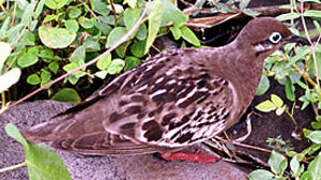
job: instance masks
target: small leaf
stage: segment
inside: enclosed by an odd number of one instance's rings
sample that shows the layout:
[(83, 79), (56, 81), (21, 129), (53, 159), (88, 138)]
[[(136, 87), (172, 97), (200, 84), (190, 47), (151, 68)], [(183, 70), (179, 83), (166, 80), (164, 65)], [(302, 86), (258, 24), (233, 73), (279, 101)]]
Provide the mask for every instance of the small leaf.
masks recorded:
[(284, 105), (284, 106), (280, 108), (279, 106), (276, 111), (276, 115), (278, 116), (282, 115), (286, 108), (286, 105)]
[(314, 159), (314, 160), (309, 163), (308, 169), (309, 175), (310, 173), (311, 180), (319, 180), (321, 176), (321, 153), (319, 153)]
[(12, 50), (10, 45), (9, 44), (4, 42), (0, 42), (0, 76), (1, 74), (1, 73), (3, 65), (4, 64), (6, 59), (10, 56), (11, 50)]
[(124, 67), (125, 66), (125, 62), (121, 59), (114, 59), (109, 66), (107, 70), (108, 74), (114, 75), (120, 73)]
[(239, 8), (241, 9), (245, 9), (248, 5), (250, 1), (251, 0), (242, 0), (241, 2), (240, 0)]
[(299, 18), (301, 16), (297, 13), (293, 12), (294, 13), (288, 13), (282, 14), (276, 17), (276, 19), (278, 19), (280, 21), (284, 21), (288, 20), (295, 19)]
[(293, 174), (297, 175), (299, 171), (300, 165), (299, 161), (297, 160), (297, 156), (295, 156), (291, 159), (290, 164), (291, 171), (293, 172)]
[(68, 14), (70, 18), (78, 18), (81, 14), (81, 9), (77, 8), (72, 8), (69, 12)]
[(136, 38), (139, 40), (145, 40), (147, 36), (147, 29), (145, 24), (142, 24), (138, 30), (137, 35), (136, 33)]
[(256, 91), (256, 95), (260, 96), (261, 95), (262, 95), (269, 89), (270, 85), (270, 84), (269, 80), (265, 74), (262, 74), (261, 81), (260, 79), (259, 85)]
[(154, 1), (152, 5), (153, 5), (151, 12), (148, 17), (148, 33), (145, 50), (145, 52), (146, 54), (153, 43), (156, 38), (157, 34), (159, 31), (161, 25), (161, 21), (164, 10), (162, 4), (163, 3), (159, 0), (155, 0), (157, 1)]
[(90, 0), (90, 4), (93, 10), (98, 13), (104, 16), (107, 16), (108, 15), (110, 11), (107, 7), (105, 1), (97, 0)]
[(109, 66), (111, 62), (111, 54), (109, 53), (100, 59), (98, 61), (96, 65), (99, 70), (106, 70)]
[(74, 41), (76, 37), (76, 33), (66, 30), (68, 29), (60, 28), (55, 28), (47, 26), (42, 26), (40, 27), (39, 28), (39, 36), (41, 40), (41, 42), (47, 46), (47, 47), (55, 49), (60, 49), (64, 48), (68, 46)]
[(51, 73), (45, 70), (42, 70), (41, 74), (40, 75), (42, 81), (44, 81), (49, 82), (51, 79), (51, 75), (52, 77)]
[(99, 71), (94, 74), (94, 75), (101, 79), (105, 79), (106, 75), (107, 77), (108, 72), (106, 71)]
[(124, 13), (124, 22), (128, 30), (130, 30), (133, 26), (138, 20), (140, 18), (141, 10), (137, 8), (127, 8)]
[(113, 29), (110, 33), (107, 39), (106, 49), (107, 48), (109, 48), (116, 44), (127, 32), (127, 29), (123, 27), (117, 27)]
[(275, 151), (272, 151), (272, 152), (268, 161), (269, 166), (270, 166), (272, 171), (277, 174), (279, 174), (281, 170), (282, 171), (284, 170), (282, 169), (286, 169), (285, 168), (281, 166), (281, 163), (285, 160), (287, 159), (282, 155), (279, 153)]
[(62, 8), (63, 6), (67, 4), (68, 0), (46, 0), (45, 3), (45, 5), (49, 8), (54, 10)]
[(271, 99), (274, 104), (278, 107), (282, 107), (284, 103), (282, 99), (278, 96), (274, 94), (271, 94)]
[(144, 48), (146, 44), (146, 41), (136, 41), (130, 48), (131, 53), (135, 56), (139, 58), (143, 57), (145, 55)]
[(174, 40), (179, 40), (177, 39), (181, 38), (182, 34), (180, 29), (174, 26), (169, 28), (171, 29), (170, 30), (174, 38)]
[(48, 66), (48, 67), (52, 72), (56, 74), (58, 72), (59, 68), (59, 64), (55, 62), (51, 62)]
[(75, 62), (73, 63), (79, 64), (79, 65), (84, 63), (86, 57), (86, 53), (85, 48), (84, 46), (80, 46), (76, 48), (73, 52), (70, 57), (70, 62)]
[(291, 100), (289, 101), (294, 101), (295, 99), (295, 92), (294, 94), (295, 90), (295, 87), (292, 82), (290, 78), (286, 78), (285, 85), (285, 92), (287, 99)]
[(255, 17), (261, 14), (262, 13), (249, 9), (246, 9), (242, 10), (243, 13), (249, 16)]
[(76, 32), (79, 30), (79, 26), (77, 21), (73, 19), (68, 19), (70, 20), (65, 21), (65, 26), (69, 31), (77, 33)]
[(278, 107), (269, 100), (265, 100), (267, 101), (262, 102), (256, 106), (254, 107), (260, 111), (265, 112), (270, 112), (276, 109)]
[(63, 88), (54, 95), (53, 96), (51, 99), (56, 101), (67, 102), (80, 103), (81, 101), (81, 99), (76, 90), (72, 88)]
[(6, 125), (5, 128), (6, 133), (12, 138), (16, 140), (25, 147), (28, 145), (27, 141), (25, 140), (19, 131), (16, 127), (16, 126), (10, 123)]
[(248, 177), (249, 179), (250, 180), (272, 180), (274, 176), (272, 173), (266, 170), (264, 170), (258, 169), (260, 170), (256, 170), (250, 173)]
[(141, 64), (141, 60), (137, 58), (132, 56), (129, 56), (125, 58), (126, 65), (125, 66), (124, 71), (127, 71), (132, 69), (136, 67)]
[(303, 15), (304, 17), (308, 17), (321, 18), (321, 11), (319, 10), (308, 10), (304, 11)]
[(6, 90), (16, 83), (17, 83), (20, 78), (21, 74), (21, 70), (18, 68), (14, 68), (12, 69), (0, 76), (0, 93)]
[(313, 142), (317, 144), (321, 144), (321, 131), (313, 131), (306, 137), (308, 138)]
[(35, 85), (40, 84), (41, 80), (39, 76), (38, 75), (34, 73), (34, 74), (29, 75), (27, 78), (27, 83), (33, 85)]
[(88, 29), (93, 27), (94, 25), (93, 20), (91, 19), (89, 19), (83, 16), (82, 15), (79, 19), (79, 23), (83, 28)]
[(195, 46), (200, 46), (200, 42), (199, 40), (192, 30), (191, 31), (188, 27), (184, 26), (180, 29), (182, 34), (183, 39), (192, 44)]

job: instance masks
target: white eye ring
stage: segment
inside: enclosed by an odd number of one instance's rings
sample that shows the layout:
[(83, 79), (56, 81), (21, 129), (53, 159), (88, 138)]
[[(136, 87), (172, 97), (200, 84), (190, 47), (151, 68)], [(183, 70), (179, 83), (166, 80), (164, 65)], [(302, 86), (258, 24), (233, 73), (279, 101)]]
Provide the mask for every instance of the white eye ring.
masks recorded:
[(278, 32), (274, 32), (268, 37), (270, 38), (268, 38), (271, 43), (276, 44), (282, 39), (282, 35)]

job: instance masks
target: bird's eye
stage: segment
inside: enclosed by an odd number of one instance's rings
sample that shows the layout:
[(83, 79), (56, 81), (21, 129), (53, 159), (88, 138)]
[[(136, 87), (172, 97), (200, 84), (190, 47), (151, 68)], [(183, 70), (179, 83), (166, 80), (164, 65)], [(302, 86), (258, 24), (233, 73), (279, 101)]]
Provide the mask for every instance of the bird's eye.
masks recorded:
[(282, 39), (282, 35), (278, 32), (273, 32), (269, 37), (269, 41), (274, 44), (276, 44)]

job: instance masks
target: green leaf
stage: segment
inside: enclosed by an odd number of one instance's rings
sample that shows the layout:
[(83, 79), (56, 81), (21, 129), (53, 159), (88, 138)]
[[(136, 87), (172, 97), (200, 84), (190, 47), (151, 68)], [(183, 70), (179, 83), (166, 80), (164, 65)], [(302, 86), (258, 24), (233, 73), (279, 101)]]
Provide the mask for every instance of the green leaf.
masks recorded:
[(321, 131), (313, 131), (306, 137), (308, 138), (313, 142), (317, 144), (321, 144)]
[(148, 17), (148, 33), (145, 50), (145, 52), (146, 54), (153, 43), (157, 36), (157, 34), (159, 31), (161, 25), (161, 21), (164, 10), (162, 4), (160, 0), (157, 0), (153, 2), (153, 6), (151, 12)]
[(295, 90), (295, 87), (292, 82), (290, 78), (286, 78), (285, 85), (285, 92), (287, 99), (291, 100), (289, 101), (294, 101), (295, 99), (295, 92), (294, 94)]
[(271, 99), (274, 104), (278, 107), (282, 107), (284, 103), (282, 99), (278, 96), (274, 94), (271, 94)]
[(44, 81), (49, 82), (51, 78), (52, 74), (51, 76), (51, 73), (45, 70), (42, 70), (41, 74), (40, 75), (42, 81)]
[(265, 100), (267, 101), (262, 102), (256, 106), (254, 107), (258, 110), (264, 112), (270, 112), (276, 109), (278, 107), (275, 105), (269, 100)]
[(281, 166), (281, 164), (285, 159), (285, 161), (287, 160), (284, 156), (277, 152), (273, 150), (271, 153), (270, 157), (268, 161), (269, 166), (270, 166), (272, 171), (277, 174), (278, 174), (284, 170), (282, 169), (286, 169), (285, 168)]
[(73, 19), (78, 18), (81, 14), (81, 9), (77, 8), (73, 8), (69, 11), (68, 16)]
[[(188, 20), (188, 15), (185, 14), (176, 7), (171, 0), (157, 0), (161, 2), (162, 8), (161, 25), (162, 26), (166, 26), (169, 24), (174, 24), (174, 26), (179, 27), (183, 26)], [(151, 11), (155, 11), (156, 10), (152, 8)], [(154, 2), (152, 3), (158, 3), (156, 2), (158, 1)]]
[(30, 75), (27, 77), (27, 83), (33, 85), (35, 85), (40, 84), (41, 80), (39, 76), (35, 73)]
[(20, 55), (17, 59), (17, 63), (21, 68), (25, 68), (33, 65), (37, 63), (39, 59), (38, 56), (37, 56), (33, 54), (28, 53), (24, 53)]
[(256, 95), (260, 96), (261, 95), (262, 95), (269, 89), (270, 85), (270, 84), (269, 80), (265, 74), (262, 74), (262, 76), (258, 87), (256, 91)]
[(122, 58), (124, 58), (126, 54), (128, 46), (131, 42), (127, 41), (129, 42), (126, 42), (122, 44), (115, 50), (117, 55)]
[(192, 30), (191, 31), (188, 27), (184, 26), (182, 28), (181, 26), (181, 30), (180, 28), (182, 35), (183, 39), (192, 44), (195, 46), (200, 46), (200, 42), (199, 40)]
[(81, 101), (81, 99), (76, 90), (72, 88), (64, 88), (60, 90), (55, 94), (53, 96), (51, 99), (56, 101), (67, 102), (80, 103)]
[(293, 174), (297, 175), (299, 171), (300, 165), (299, 161), (297, 160), (297, 156), (295, 156), (291, 159), (290, 164), (291, 171), (293, 172)]
[(276, 110), (276, 115), (278, 116), (282, 115), (286, 108), (286, 105), (282, 106), (284, 107), (278, 107)]
[(60, 49), (64, 48), (68, 46), (74, 41), (76, 37), (76, 33), (74, 32), (68, 31), (67, 29), (61, 28), (55, 28), (47, 26), (43, 26), (39, 27), (39, 36), (41, 40), (41, 42), (47, 46), (47, 47), (55, 49)]
[(100, 49), (100, 44), (98, 40), (96, 39), (91, 38), (87, 38), (84, 42), (83, 45), (85, 46), (86, 50), (86, 52), (95, 52), (100, 51), (101, 47)]
[(315, 157), (313, 161), (309, 163), (308, 169), (309, 175), (310, 173), (311, 180), (320, 180), (321, 174), (321, 153), (320, 153), (316, 156), (318, 157)]
[(135, 56), (139, 58), (143, 57), (145, 55), (144, 48), (146, 44), (146, 41), (136, 41), (130, 48), (131, 53)]
[(99, 70), (106, 70), (109, 66), (111, 62), (111, 54), (109, 53), (97, 61), (96, 65)]
[(312, 128), (317, 130), (320, 129), (321, 129), (321, 123), (319, 122), (317, 122), (313, 121), (312, 123), (311, 121), (311, 126)]
[(101, 79), (105, 79), (108, 73), (107, 71), (99, 71), (94, 74), (94, 75), (99, 78)]
[(276, 17), (276, 19), (278, 19), (280, 21), (284, 21), (288, 20), (295, 19), (299, 18), (301, 16), (297, 13), (293, 12), (294, 13), (290, 13), (282, 14)]
[(0, 42), (0, 76), (1, 74), (3, 65), (8, 57), (10, 56), (11, 50), (12, 50), (10, 45), (9, 44), (4, 42)]
[(127, 32), (127, 29), (123, 27), (117, 27), (113, 29), (110, 33), (107, 39), (106, 49), (107, 48), (109, 48), (116, 44)]
[(33, 17), (36, 19), (39, 17), (43, 10), (43, 8), (45, 4), (45, 1), (47, 0), (40, 0), (34, 13), (33, 12)]
[(241, 9), (245, 9), (248, 5), (250, 1), (251, 0), (242, 0), (241, 2), (240, 0), (239, 8)]
[(79, 26), (77, 21), (73, 19), (70, 19), (64, 22), (65, 26), (69, 31), (74, 32), (76, 33), (79, 29)]
[(272, 180), (274, 176), (272, 173), (266, 170), (264, 170), (258, 169), (260, 170), (256, 170), (250, 173), (248, 177), (249, 179), (250, 180)]
[(79, 23), (83, 28), (88, 29), (92, 28), (94, 25), (94, 24), (92, 19), (89, 19), (83, 16), (82, 15), (79, 19)]
[(304, 10), (303, 16), (308, 17), (317, 18), (321, 18), (321, 11), (319, 10), (306, 10), (305, 12)]
[(126, 65), (125, 66), (124, 71), (127, 71), (132, 69), (136, 67), (141, 64), (141, 60), (137, 58), (132, 56), (129, 56), (125, 58)]
[(124, 13), (124, 22), (128, 30), (130, 30), (133, 26), (138, 20), (139, 19), (141, 14), (141, 10), (138, 8), (127, 8)]
[(181, 38), (182, 34), (180, 29), (174, 26), (169, 28), (171, 29), (170, 30), (174, 38), (174, 40), (179, 40), (177, 39)]
[(147, 29), (145, 24), (142, 24), (138, 30), (138, 32), (136, 34), (136, 38), (139, 40), (145, 40), (147, 36)]
[(84, 46), (80, 46), (76, 48), (73, 52), (70, 57), (70, 62), (73, 62), (80, 65), (84, 63), (86, 57), (86, 53), (85, 48)]
[(29, 143), (25, 140), (17, 128), (12, 124), (10, 123), (6, 125), (5, 130), (8, 135), (16, 140), (21, 143), (23, 147), (26, 154), (25, 157), (25, 161), (27, 165), (30, 180), (43, 179), (50, 180), (54, 180), (58, 178), (66, 180), (71, 180), (70, 175), (66, 167), (63, 163), (59, 156), (49, 149), (44, 146), (44, 145)]
[(249, 9), (246, 9), (242, 10), (243, 13), (249, 16), (255, 17), (261, 14), (262, 13)]
[(110, 10), (107, 8), (106, 3), (105, 1), (97, 0), (90, 0), (90, 4), (92, 8), (94, 11), (95, 12), (100, 14), (104, 16), (107, 16), (109, 14)]
[(120, 73), (124, 67), (125, 66), (125, 62), (121, 59), (115, 59), (112, 61), (111, 62), (107, 70), (108, 74), (114, 75)]
[(36, 6), (36, 2), (35, 1), (31, 1), (31, 3), (27, 5), (27, 6), (24, 10), (23, 14), (21, 18), (21, 24), (28, 26), (30, 25), (32, 19), (31, 19), (33, 11), (34, 10)]
[(59, 68), (59, 64), (55, 62), (51, 62), (48, 66), (48, 67), (52, 72), (56, 74), (58, 72)]
[(17, 128), (12, 124), (10, 123), (6, 125), (5, 128), (6, 133), (12, 138), (16, 140), (25, 147), (29, 146), (28, 145), (27, 141), (25, 140)]
[(54, 10), (62, 8), (62, 7), (68, 3), (68, 0), (45, 0), (45, 5), (49, 8)]

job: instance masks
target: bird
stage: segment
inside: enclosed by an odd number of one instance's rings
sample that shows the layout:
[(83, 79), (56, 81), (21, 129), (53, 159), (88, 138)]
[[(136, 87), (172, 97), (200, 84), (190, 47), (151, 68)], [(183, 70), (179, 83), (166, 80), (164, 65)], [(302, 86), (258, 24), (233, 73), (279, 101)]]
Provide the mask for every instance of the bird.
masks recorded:
[(285, 44), (290, 42), (307, 44), (307, 40), (292, 33), (283, 23), (272, 17), (258, 17), (249, 21), (234, 40), (230, 43), (221, 47), (205, 48), (189, 48), (173, 49), (166, 52), (159, 53), (135, 68), (120, 75), (99, 91), (81, 103), (56, 116), (53, 120), (36, 125), (22, 130), (23, 137), (29, 141), (37, 143), (50, 142), (53, 147), (64, 150), (90, 155), (105, 155), (109, 156), (142, 154), (158, 152), (163, 153), (174, 153), (207, 140), (219, 134), (238, 122), (247, 109), (253, 99), (261, 77), (264, 59)]

